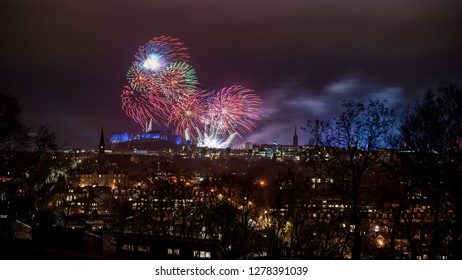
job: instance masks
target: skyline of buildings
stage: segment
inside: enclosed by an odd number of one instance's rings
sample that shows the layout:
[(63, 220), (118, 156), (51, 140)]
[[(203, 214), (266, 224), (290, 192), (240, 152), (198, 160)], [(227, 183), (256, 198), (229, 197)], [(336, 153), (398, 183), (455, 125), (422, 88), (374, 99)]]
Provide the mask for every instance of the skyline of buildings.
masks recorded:
[[(292, 138), (292, 143), (282, 144), (275, 140), (271, 143), (260, 143), (246, 142), (240, 145), (236, 146), (231, 145), (227, 146), (214, 146), (210, 147), (204, 146), (200, 146), (195, 142), (191, 140), (185, 141), (181, 135), (174, 135), (172, 130), (166, 128), (151, 130), (147, 132), (136, 133), (120, 132), (113, 132), (109, 138), (104, 133), (104, 127), (101, 127), (101, 133), (99, 139), (99, 144), (97, 149), (100, 153), (107, 149), (108, 151), (127, 152), (137, 150), (138, 152), (143, 151), (150, 151), (176, 149), (182, 145), (195, 146), (211, 149), (225, 149), (229, 148), (234, 149), (251, 149), (255, 146), (286, 146), (299, 147), (299, 140), (297, 132), (297, 126), (295, 126), (293, 135), (287, 138)], [(88, 149), (83, 149), (77, 147), (70, 150), (93, 150), (92, 148)], [(69, 150), (69, 149), (63, 146), (63, 150)]]

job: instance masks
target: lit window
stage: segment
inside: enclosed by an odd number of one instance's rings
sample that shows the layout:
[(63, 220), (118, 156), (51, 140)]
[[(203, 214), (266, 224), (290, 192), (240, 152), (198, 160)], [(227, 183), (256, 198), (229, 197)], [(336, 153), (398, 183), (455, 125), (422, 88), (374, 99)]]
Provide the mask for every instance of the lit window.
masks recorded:
[(138, 246), (138, 251), (140, 252), (144, 252), (149, 253), (150, 251), (150, 247), (148, 246)]
[(211, 252), (205, 251), (193, 251), (194, 257), (199, 258), (205, 259), (208, 258), (208, 259), (211, 258)]
[(123, 244), (122, 246), (122, 250), (125, 251), (134, 251), (134, 246), (129, 244)]
[(170, 255), (179, 255), (180, 253), (180, 249), (176, 249), (168, 248), (167, 250), (167, 254)]

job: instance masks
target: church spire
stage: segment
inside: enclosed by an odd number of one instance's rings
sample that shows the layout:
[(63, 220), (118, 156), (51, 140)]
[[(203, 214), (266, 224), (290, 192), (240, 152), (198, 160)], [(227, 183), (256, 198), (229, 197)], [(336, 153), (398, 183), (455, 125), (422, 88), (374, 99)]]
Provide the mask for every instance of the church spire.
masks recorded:
[(104, 154), (105, 152), (105, 146), (104, 133), (103, 126), (101, 129), (101, 135), (99, 147), (99, 154)]
[(299, 145), (298, 142), (298, 138), (296, 124), (295, 126), (293, 138), (293, 147), (297, 149)]

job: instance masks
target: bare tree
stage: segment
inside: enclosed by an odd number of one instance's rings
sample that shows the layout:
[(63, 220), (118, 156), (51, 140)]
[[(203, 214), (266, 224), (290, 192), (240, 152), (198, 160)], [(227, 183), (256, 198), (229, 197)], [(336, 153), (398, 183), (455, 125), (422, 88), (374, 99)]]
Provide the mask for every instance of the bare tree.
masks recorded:
[(22, 150), (25, 145), (27, 141), (27, 134), (29, 130), (23, 122), (21, 114), (21, 110), (17, 101), (12, 95), (0, 93), (0, 151), (3, 153), (7, 151), (13, 151)]
[(2, 178), (0, 182), (0, 194), (4, 192), (3, 188), (6, 187), (6, 198), (1, 203), (6, 201), (8, 206), (8, 216), (11, 221), (18, 219), (34, 225), (43, 221), (45, 216), (49, 217), (51, 212), (48, 206), (50, 199), (50, 174), (57, 163), (51, 151), (58, 148), (55, 134), (48, 127), (28, 127), (22, 122), (21, 115), (21, 111), (15, 98), (9, 95), (0, 94), (0, 156), (3, 158), (0, 161), (0, 175)]
[(366, 199), (364, 190), (366, 186), (365, 177), (380, 162), (386, 142), (387, 137), (392, 133), (395, 119), (395, 112), (387, 107), (385, 101), (371, 100), (367, 103), (348, 101), (343, 102), (344, 111), (338, 117), (325, 121), (308, 122), (306, 129), (312, 136), (316, 145), (325, 148), (324, 153), (318, 158), (322, 168), (324, 179), (332, 179), (333, 188), (341, 195), (349, 207), (349, 222), (353, 229), (351, 248), (351, 258), (360, 259), (364, 231), (363, 223), (367, 216), (365, 205)]
[[(401, 126), (403, 139), (405, 146), (410, 152), (409, 157), (413, 159), (408, 167), (419, 172), (413, 172), (414, 176), (409, 180), (415, 190), (419, 190), (419, 195), (425, 198), (425, 202), (431, 207), (432, 221), (429, 225), (430, 229), (428, 241), (431, 245), (430, 258), (435, 259), (447, 255), (451, 258), (462, 259), (462, 202), (461, 198), (462, 176), (460, 171), (462, 166), (462, 94), (461, 87), (455, 83), (441, 82), (434, 88), (429, 90), (423, 99), (417, 101), (409, 108)], [(450, 238), (450, 243), (445, 245), (447, 239)]]

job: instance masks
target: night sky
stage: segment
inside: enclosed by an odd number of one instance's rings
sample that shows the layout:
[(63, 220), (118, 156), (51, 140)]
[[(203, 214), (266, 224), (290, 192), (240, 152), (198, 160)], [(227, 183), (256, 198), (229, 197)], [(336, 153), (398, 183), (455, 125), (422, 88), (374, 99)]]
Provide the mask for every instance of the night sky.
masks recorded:
[[(333, 117), (338, 112), (342, 99), (366, 100), (370, 98), (386, 98), (391, 106), (404, 106), (424, 93), (442, 79), (459, 82), (462, 76), (462, 0), (356, 0), (352, 1), (336, 0), (231, 0), (82, 0), (74, 1), (52, 0), (3, 0), (0, 6), (1, 51), (0, 56), (0, 91), (11, 94), (19, 100), (25, 122), (30, 125), (49, 125), (61, 140), (66, 139), (70, 143), (66, 148), (96, 148), (99, 142), (100, 129), (103, 125), (107, 138), (113, 132), (140, 132), (140, 127), (125, 114), (121, 107), (120, 95), (127, 81), (125, 75), (138, 48), (154, 36), (167, 35), (179, 38), (189, 49), (191, 64), (196, 69), (200, 83), (205, 86), (221, 87), (240, 84), (250, 88), (262, 98), (264, 113), (258, 127), (236, 143), (245, 142), (271, 143), (275, 140), (282, 144), (291, 143), (294, 126), (304, 126), (309, 119)], [(306, 144), (310, 136), (299, 130), (299, 144)]]

